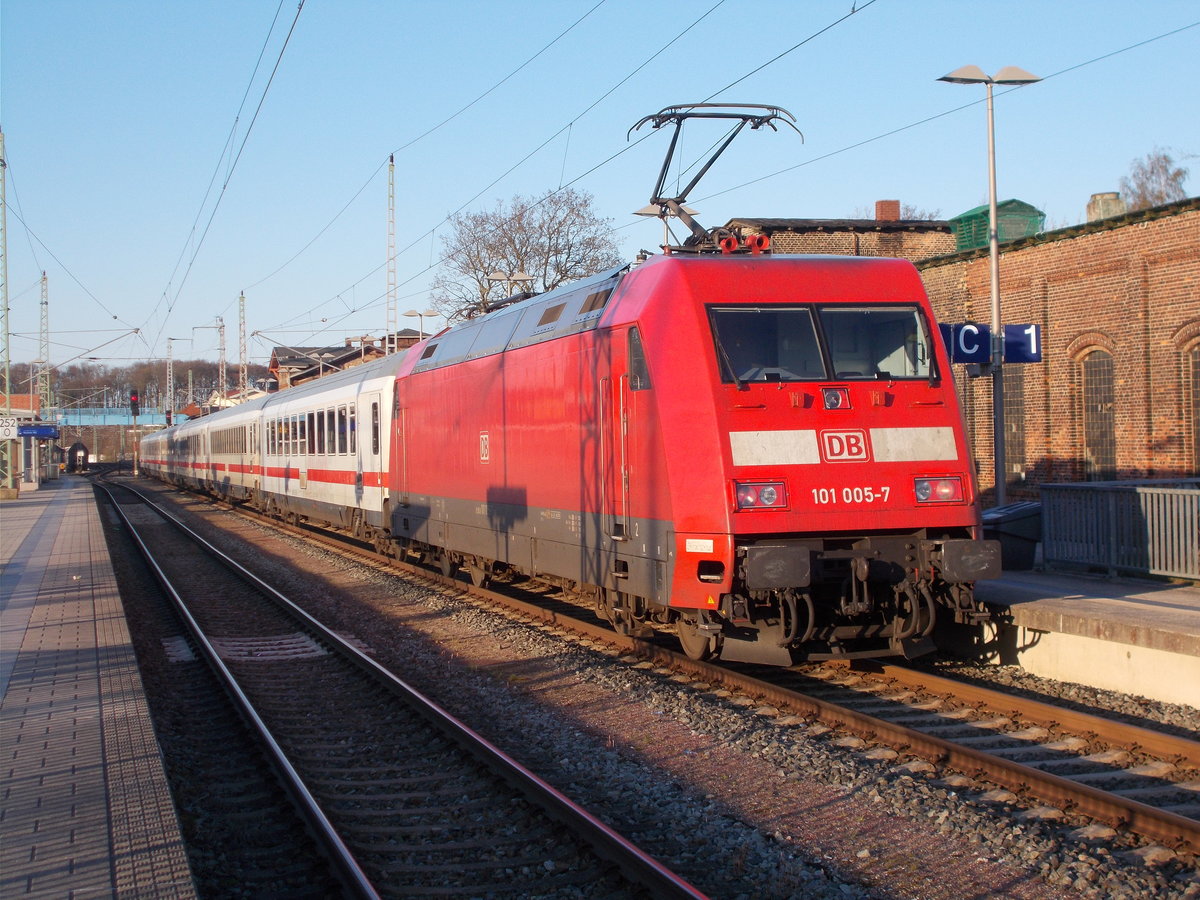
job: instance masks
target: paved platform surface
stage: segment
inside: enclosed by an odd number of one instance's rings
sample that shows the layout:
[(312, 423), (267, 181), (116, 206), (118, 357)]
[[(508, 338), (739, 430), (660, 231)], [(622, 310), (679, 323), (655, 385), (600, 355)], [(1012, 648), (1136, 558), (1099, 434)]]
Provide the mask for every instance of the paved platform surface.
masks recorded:
[(1059, 572), (1006, 572), (999, 580), (976, 583), (977, 597), (1008, 610), (1012, 626), (1000, 629), (992, 657), (996, 662), (1016, 664), (1037, 675), (1200, 708), (1200, 587)]
[(1006, 572), (996, 581), (977, 582), (976, 595), (990, 603), (1008, 608), (1015, 624), (1044, 631), (1071, 634), (1200, 657), (1200, 587), (1177, 585), (1132, 579), (1112, 579), (1089, 575), (1031, 571), (1027, 572)]
[(46, 482), (40, 489), (0, 503), (0, 891), (1, 897), (193, 898), (195, 890), (161, 761), (90, 482), (76, 476)]

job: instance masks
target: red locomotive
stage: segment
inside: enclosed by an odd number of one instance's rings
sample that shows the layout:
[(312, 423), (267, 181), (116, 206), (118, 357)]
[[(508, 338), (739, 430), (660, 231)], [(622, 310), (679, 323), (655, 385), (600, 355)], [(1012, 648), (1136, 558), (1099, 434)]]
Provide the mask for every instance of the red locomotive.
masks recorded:
[(997, 545), (975, 540), (980, 522), (968, 450), (948, 367), (918, 275), (908, 262), (882, 259), (670, 255), (521, 303), (450, 330), (416, 349), (396, 382), (397, 430), (390, 463), (393, 538), (426, 546), (484, 572), (498, 566), (557, 577), (594, 596), (599, 608), (622, 632), (673, 622), (689, 654), (778, 664), (825, 654), (911, 654), (925, 649), (939, 609), (966, 620), (976, 613), (970, 582), (998, 574)]

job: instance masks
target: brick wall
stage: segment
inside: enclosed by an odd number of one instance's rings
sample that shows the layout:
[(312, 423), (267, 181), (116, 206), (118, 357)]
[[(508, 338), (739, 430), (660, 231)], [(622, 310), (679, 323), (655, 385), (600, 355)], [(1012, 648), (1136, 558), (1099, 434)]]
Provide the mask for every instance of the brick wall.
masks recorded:
[[(1037, 499), (1036, 484), (1086, 479), (1082, 360), (1101, 349), (1113, 357), (1112, 437), (1118, 478), (1175, 477), (1200, 473), (1200, 454), (1196, 445), (1197, 390), (1192, 356), (1200, 342), (1200, 200), (1190, 200), (1158, 209), (1050, 233), (1002, 247), (1000, 273), (1002, 320), (1006, 323), (1039, 323), (1043, 330), (1043, 363), (1016, 366), (1023, 385), (1024, 408), (1015, 417), (1025, 434), (1023, 459), (1008, 458), (1010, 499)], [(917, 262), (939, 321), (991, 321), (989, 259), (985, 249)], [(993, 489), (991, 378), (966, 379), (964, 366), (953, 367), (979, 466), (980, 487), (989, 493)]]
[(895, 257), (916, 260), (953, 252), (955, 247), (954, 236), (948, 232), (933, 232), (890, 230), (842, 230), (793, 232), (780, 230), (771, 233), (772, 250), (776, 253), (836, 254), (875, 257)]

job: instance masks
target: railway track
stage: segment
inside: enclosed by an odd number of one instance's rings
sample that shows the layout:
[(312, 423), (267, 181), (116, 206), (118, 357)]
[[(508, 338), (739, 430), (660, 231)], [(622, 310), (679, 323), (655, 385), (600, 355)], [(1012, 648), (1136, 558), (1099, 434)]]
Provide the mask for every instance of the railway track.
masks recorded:
[(662, 643), (616, 634), (591, 612), (549, 593), (533, 598), (500, 585), (484, 588), (453, 576), (401, 561), (327, 533), (280, 523), (248, 513), (283, 530), (463, 591), (533, 621), (549, 624), (570, 634), (618, 648), (623, 653), (684, 674), (712, 690), (747, 697), (804, 721), (812, 734), (881, 759), (905, 760), (917, 771), (924, 762), (941, 773), (948, 786), (975, 791), (987, 801), (1021, 800), (1033, 816), (1086, 822), (1078, 832), (1086, 839), (1104, 839), (1112, 828), (1183, 853), (1200, 854), (1200, 741), (1157, 731), (900, 666), (867, 663), (800, 667), (788, 670), (715, 665), (692, 660)]
[(191, 630), (188, 640), (214, 669), (256, 733), (346, 893), (355, 896), (528, 896), (533, 895), (699, 897), (698, 891), (370, 659), (367, 654), (327, 629), (179, 522), (144, 499), (145, 507), (113, 503)]

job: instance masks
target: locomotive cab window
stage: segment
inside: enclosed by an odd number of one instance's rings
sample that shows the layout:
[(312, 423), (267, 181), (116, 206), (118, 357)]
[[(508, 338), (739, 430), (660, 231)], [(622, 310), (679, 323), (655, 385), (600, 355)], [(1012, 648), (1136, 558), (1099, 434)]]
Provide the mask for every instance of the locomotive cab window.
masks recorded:
[(630, 389), (634, 391), (647, 390), (651, 388), (650, 377), (639, 329), (635, 326), (628, 331), (628, 365)]
[(913, 306), (839, 306), (821, 306), (818, 313), (822, 330), (826, 338), (831, 361), (836, 379), (928, 379), (930, 375), (930, 338), (919, 309)]
[(825, 379), (851, 380), (927, 379), (931, 377), (931, 343), (925, 321), (917, 306), (841, 304), (816, 306), (735, 306), (710, 308), (710, 319), (721, 378), (724, 383), (780, 382)]
[(807, 307), (774, 307), (740, 306), (710, 309), (710, 319), (722, 382), (729, 383), (811, 380), (827, 377), (811, 310)]

